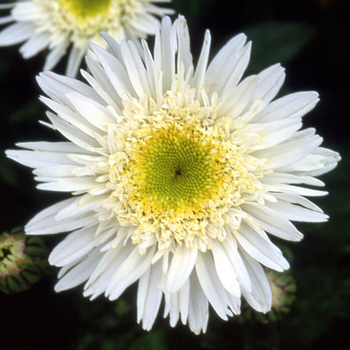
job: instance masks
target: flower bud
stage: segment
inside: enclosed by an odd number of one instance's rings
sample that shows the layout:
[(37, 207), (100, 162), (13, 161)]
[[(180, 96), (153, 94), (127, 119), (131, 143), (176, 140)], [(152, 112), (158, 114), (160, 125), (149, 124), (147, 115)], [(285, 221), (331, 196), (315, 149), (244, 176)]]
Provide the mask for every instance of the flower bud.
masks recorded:
[(35, 283), (39, 281), (43, 274), (47, 272), (47, 249), (42, 239), (38, 237), (34, 237), (26, 236), (21, 228), (16, 228), (9, 233), (7, 232), (0, 233), (0, 291), (9, 294), (26, 290), (30, 288)]
[(281, 314), (285, 314), (289, 312), (291, 306), (295, 299), (296, 285), (293, 277), (289, 272), (279, 273), (275, 271), (271, 270), (267, 270), (266, 273), (271, 286), (272, 294), (272, 307), (271, 312), (267, 315), (269, 321), (274, 321), (279, 318)]

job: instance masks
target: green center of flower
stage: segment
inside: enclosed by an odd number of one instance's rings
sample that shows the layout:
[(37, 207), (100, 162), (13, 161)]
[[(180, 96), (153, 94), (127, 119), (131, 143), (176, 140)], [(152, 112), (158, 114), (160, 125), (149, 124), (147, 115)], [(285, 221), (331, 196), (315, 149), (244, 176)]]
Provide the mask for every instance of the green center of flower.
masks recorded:
[(75, 17), (79, 18), (84, 19), (98, 15), (102, 13), (107, 12), (111, 2), (111, 0), (59, 0), (62, 6), (64, 6), (66, 10), (72, 13)]
[(144, 204), (149, 209), (153, 207), (163, 211), (173, 210), (180, 211), (195, 210), (201, 202), (208, 200), (216, 194), (225, 177), (220, 174), (221, 166), (210, 139), (206, 139), (193, 127), (185, 128), (173, 125), (169, 128), (155, 130), (145, 144), (140, 145), (136, 155), (134, 168), (135, 178), (139, 185), (137, 192), (132, 195), (135, 201), (145, 199)]

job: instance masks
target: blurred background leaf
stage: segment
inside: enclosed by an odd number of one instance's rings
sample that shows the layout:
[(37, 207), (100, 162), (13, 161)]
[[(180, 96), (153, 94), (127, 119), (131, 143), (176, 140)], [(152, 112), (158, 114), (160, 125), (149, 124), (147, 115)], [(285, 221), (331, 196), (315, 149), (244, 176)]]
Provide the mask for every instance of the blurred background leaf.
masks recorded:
[(246, 74), (255, 73), (260, 71), (267, 67), (279, 62), (284, 66), (299, 55), (303, 48), (308, 44), (315, 34), (315, 29), (310, 25), (300, 22), (282, 22), (270, 21), (268, 22), (258, 23), (249, 27), (243, 28), (242, 32), (246, 34), (249, 40), (253, 41), (253, 48), (251, 60)]
[(11, 161), (6, 157), (4, 153), (0, 155), (0, 177), (7, 185), (14, 186), (18, 183), (18, 178), (13, 165)]

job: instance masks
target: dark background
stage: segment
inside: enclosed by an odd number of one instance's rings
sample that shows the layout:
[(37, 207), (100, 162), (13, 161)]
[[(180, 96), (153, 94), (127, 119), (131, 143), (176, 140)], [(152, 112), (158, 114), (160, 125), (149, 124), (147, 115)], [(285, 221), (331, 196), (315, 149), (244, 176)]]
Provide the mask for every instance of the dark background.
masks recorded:
[[(322, 224), (297, 225), (306, 236), (300, 244), (276, 241), (287, 253), (291, 260), (292, 272), (298, 288), (292, 309), (277, 322), (241, 321), (237, 317), (227, 322), (221, 320), (211, 311), (207, 335), (195, 336), (184, 326), (180, 325), (173, 329), (168, 326), (168, 321), (159, 317), (151, 333), (144, 332), (136, 323), (135, 288), (130, 288), (116, 304), (101, 298), (92, 303), (81, 296), (81, 288), (56, 295), (53, 289), (57, 271), (52, 268), (51, 274), (25, 292), (11, 295), (0, 294), (0, 349), (83, 349), (312, 349), (350, 349), (349, 329), (350, 295), (349, 182), (350, 91), (349, 86), (350, 29), (349, 25), (350, 5), (348, 0), (266, 0), (262, 1), (244, 0), (173, 0), (172, 4), (176, 11), (186, 16), (190, 30), (194, 58), (199, 56), (205, 29), (210, 28), (212, 36), (212, 56), (235, 34), (244, 31), (253, 42), (253, 50), (249, 73), (254, 73), (278, 61), (286, 68), (287, 78), (281, 95), (294, 91), (317, 90), (321, 100), (315, 109), (304, 118), (305, 127), (315, 127), (324, 140), (323, 146), (340, 152), (343, 160), (335, 171), (322, 177), (330, 194), (315, 201), (330, 215), (330, 222)], [(30, 170), (6, 159), (2, 150), (14, 148), (14, 143), (22, 141), (59, 140), (59, 136), (37, 123), (39, 119), (45, 120), (45, 108), (37, 99), (41, 93), (34, 79), (43, 66), (44, 54), (27, 61), (23, 60), (18, 52), (18, 47), (0, 48), (0, 195), (0, 232), (25, 224), (35, 213), (65, 196), (36, 190)], [(62, 237), (44, 237), (50, 250)], [(64, 73), (63, 62), (55, 71)]]

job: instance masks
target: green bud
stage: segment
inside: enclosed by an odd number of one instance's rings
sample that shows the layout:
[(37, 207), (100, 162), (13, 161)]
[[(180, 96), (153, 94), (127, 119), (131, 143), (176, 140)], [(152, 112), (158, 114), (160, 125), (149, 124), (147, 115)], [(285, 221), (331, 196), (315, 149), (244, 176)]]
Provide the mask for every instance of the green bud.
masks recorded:
[(289, 312), (290, 308), (293, 303), (295, 299), (296, 286), (295, 282), (293, 278), (289, 272), (279, 273), (275, 271), (266, 269), (266, 274), (271, 286), (272, 294), (272, 307), (271, 312), (267, 315), (272, 322), (272, 315), (274, 319), (279, 318), (281, 314), (285, 314)]
[(47, 249), (41, 238), (37, 237), (29, 237), (24, 234), (22, 228), (16, 228), (9, 233), (7, 232), (0, 233), (0, 291), (4, 293), (9, 294), (23, 291), (30, 288), (32, 285), (40, 280), (43, 274), (47, 273)]

